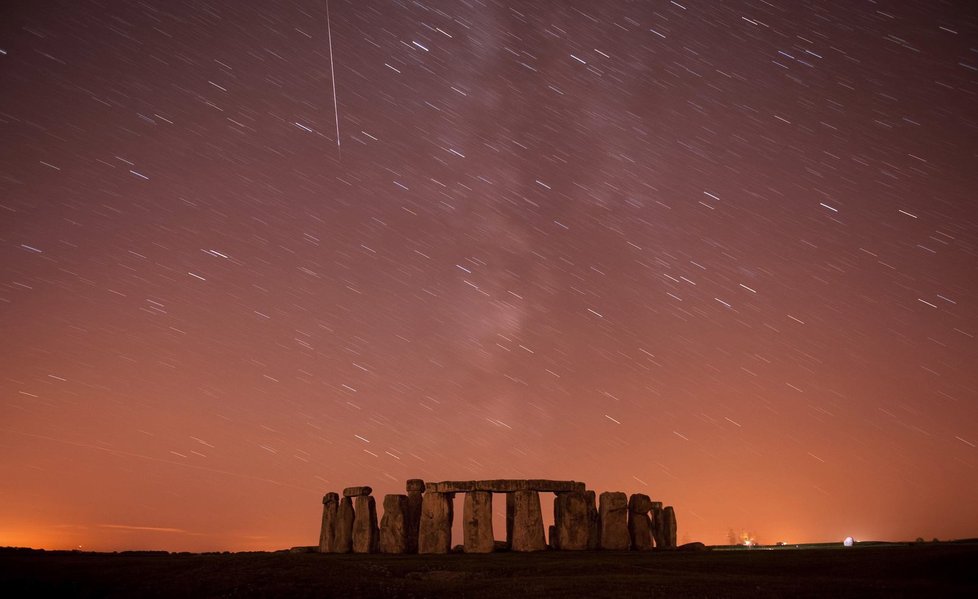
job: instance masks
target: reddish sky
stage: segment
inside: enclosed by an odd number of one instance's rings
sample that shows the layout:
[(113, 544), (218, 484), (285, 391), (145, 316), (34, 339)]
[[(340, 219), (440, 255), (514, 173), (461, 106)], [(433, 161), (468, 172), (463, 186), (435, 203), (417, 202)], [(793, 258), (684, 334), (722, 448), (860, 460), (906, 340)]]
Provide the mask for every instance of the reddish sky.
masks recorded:
[(675, 2), (334, 0), (330, 4), (337, 105), (334, 111), (324, 7), (319, 1), (73, 2), (5, 4), (0, 35), (0, 544), (99, 549), (274, 549), (317, 542), (322, 493), (369, 483), (378, 495), (404, 491), (405, 479), (560, 478), (583, 480), (593, 489), (641, 492), (676, 507), (681, 541), (725, 542), (729, 529), (752, 531), (761, 542), (978, 537), (978, 207), (978, 26), (971, 2)]

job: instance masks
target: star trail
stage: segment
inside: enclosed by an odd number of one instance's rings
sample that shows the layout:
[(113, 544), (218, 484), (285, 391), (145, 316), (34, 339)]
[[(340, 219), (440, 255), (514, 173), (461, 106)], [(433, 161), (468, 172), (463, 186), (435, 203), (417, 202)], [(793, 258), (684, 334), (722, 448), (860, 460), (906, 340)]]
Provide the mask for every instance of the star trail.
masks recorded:
[(645, 493), (676, 508), (680, 542), (726, 543), (730, 531), (749, 531), (764, 543), (978, 536), (978, 469), (978, 19), (968, 1), (784, 2), (333, 0), (315, 0), (79, 1), (5, 5), (0, 29), (0, 545), (93, 549), (250, 550), (316, 544), (323, 493), (368, 483), (378, 495), (403, 492), (406, 479), (547, 478), (586, 481), (591, 489)]

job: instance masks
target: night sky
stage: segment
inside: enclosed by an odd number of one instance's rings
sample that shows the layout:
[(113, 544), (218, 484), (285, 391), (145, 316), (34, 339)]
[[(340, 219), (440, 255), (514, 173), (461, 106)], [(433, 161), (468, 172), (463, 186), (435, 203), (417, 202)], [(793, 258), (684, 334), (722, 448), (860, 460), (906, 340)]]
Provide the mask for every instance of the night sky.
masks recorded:
[[(680, 542), (725, 543), (731, 530), (750, 532), (761, 542), (978, 537), (978, 22), (972, 1), (727, 1), (331, 0), (331, 56), (323, 1), (74, 1), (4, 3), (0, 24), (0, 545), (93, 549), (246, 550), (316, 544), (323, 493), (368, 483), (376, 495), (403, 492), (406, 479), (558, 478), (584, 481), (595, 491), (641, 492), (676, 508)], [(504, 502), (496, 501), (496, 538), (502, 538)]]

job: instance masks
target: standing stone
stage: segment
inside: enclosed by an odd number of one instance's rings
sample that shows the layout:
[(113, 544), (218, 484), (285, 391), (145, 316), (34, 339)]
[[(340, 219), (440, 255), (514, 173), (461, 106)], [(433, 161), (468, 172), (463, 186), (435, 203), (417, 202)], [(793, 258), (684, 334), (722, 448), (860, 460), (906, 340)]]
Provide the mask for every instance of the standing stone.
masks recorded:
[(472, 491), (465, 494), (463, 513), (463, 545), (465, 553), (491, 553), (494, 548), (494, 538), (492, 526), (492, 493), (485, 491)]
[(548, 548), (555, 550), (559, 550), (558, 541), (557, 529), (556, 525), (550, 525), (548, 528)]
[(664, 546), (668, 549), (675, 549), (677, 546), (677, 523), (675, 513), (672, 506), (666, 506), (663, 510), (663, 530)]
[(588, 530), (587, 550), (597, 550), (600, 546), (600, 521), (599, 514), (596, 507), (596, 498), (594, 490), (587, 490), (585, 493), (585, 500), (587, 512)]
[(657, 502), (653, 507), (651, 511), (651, 517), (653, 524), (653, 529), (652, 531), (655, 547), (659, 549), (665, 548), (665, 530), (664, 511), (661, 504)]
[(396, 554), (404, 554), (407, 550), (407, 534), (408, 496), (389, 494), (384, 497), (384, 512), (380, 526), (380, 534), (378, 548), (381, 553)]
[(335, 493), (326, 493), (323, 497), (323, 520), (322, 524), (319, 528), (319, 553), (333, 553), (333, 539), (336, 535), (336, 511), (339, 506), (340, 500), (340, 496)]
[(337, 512), (339, 501), (339, 497), (337, 493), (330, 492), (323, 496), (323, 513), (321, 527), (321, 532), (319, 542), (319, 552), (324, 553), (332, 553), (337, 521)]
[(352, 544), (353, 528), (355, 516), (351, 497), (343, 497), (338, 504), (336, 524), (333, 547), (333, 552), (338, 553), (348, 553), (352, 551)]
[(572, 492), (570, 493), (561, 493), (556, 496), (554, 502), (555, 535), (551, 542), (555, 549), (566, 550), (583, 550), (588, 549), (589, 531), (588, 507), (585, 493)]
[(406, 524), (407, 538), (407, 545), (406, 552), (412, 554), (418, 553), (418, 539), (422, 507), (422, 499), (425, 488), (425, 484), (423, 480), (419, 479), (409, 479), (406, 484), (406, 488), (408, 495), (408, 503)]
[(600, 548), (604, 550), (610, 550), (625, 551), (629, 549), (629, 536), (627, 524), (627, 515), (628, 507), (626, 494), (622, 492), (603, 492), (599, 498), (600, 538)]
[[(522, 552), (540, 551), (546, 549), (546, 543), (538, 491), (515, 491), (509, 494), (512, 498), (512, 515), (511, 550)], [(510, 505), (508, 497), (507, 509), (507, 523), (509, 526), (509, 509)]]
[(453, 510), (453, 503), (454, 493), (442, 493), (428, 492), (423, 495), (422, 507), (419, 530), (418, 547), (419, 553), (426, 554), (441, 554), (448, 553), (451, 549), (452, 524), (454, 515)]
[(356, 500), (353, 530), (352, 548), (354, 553), (376, 553), (379, 536), (375, 499), (371, 496), (357, 496)]
[(641, 551), (651, 550), (653, 546), (652, 523), (648, 513), (652, 506), (652, 502), (648, 496), (643, 494), (634, 494), (629, 498), (628, 509), (628, 528), (632, 550)]
[(506, 493), (506, 548), (511, 549), (512, 544), (513, 524), (513, 520), (515, 505), (515, 499), (512, 493)]

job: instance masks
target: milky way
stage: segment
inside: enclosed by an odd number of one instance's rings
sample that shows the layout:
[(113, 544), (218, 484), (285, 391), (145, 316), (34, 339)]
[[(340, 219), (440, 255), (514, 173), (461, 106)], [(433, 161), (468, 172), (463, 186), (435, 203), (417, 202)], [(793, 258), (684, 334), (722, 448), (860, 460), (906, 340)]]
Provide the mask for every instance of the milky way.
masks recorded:
[(583, 480), (593, 489), (645, 493), (677, 508), (680, 541), (726, 542), (730, 531), (753, 533), (761, 542), (978, 536), (978, 206), (978, 23), (971, 2), (434, 1), (331, 0), (332, 57), (322, 1), (21, 2), (2, 11), (0, 34), (0, 544), (109, 549), (270, 549), (316, 543), (322, 494), (356, 484), (372, 484), (376, 494), (403, 492), (405, 479), (552, 478)]

